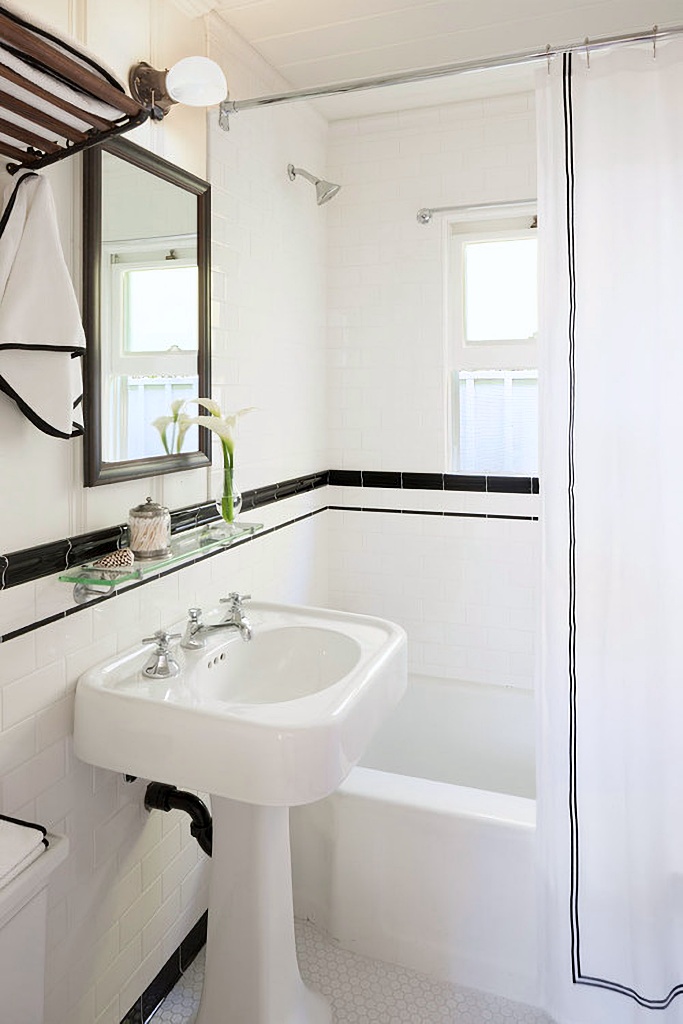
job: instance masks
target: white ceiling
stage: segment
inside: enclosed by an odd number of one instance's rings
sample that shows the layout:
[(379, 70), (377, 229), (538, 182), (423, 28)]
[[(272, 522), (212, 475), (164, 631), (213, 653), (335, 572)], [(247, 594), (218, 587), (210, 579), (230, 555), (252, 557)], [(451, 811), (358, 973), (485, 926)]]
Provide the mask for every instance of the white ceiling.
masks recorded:
[[(683, 23), (683, 0), (203, 0), (242, 36), (296, 89), (534, 50), (602, 37)], [(531, 70), (527, 67), (463, 75), (433, 82), (370, 91), (317, 102), (320, 110), (333, 119), (531, 88)]]

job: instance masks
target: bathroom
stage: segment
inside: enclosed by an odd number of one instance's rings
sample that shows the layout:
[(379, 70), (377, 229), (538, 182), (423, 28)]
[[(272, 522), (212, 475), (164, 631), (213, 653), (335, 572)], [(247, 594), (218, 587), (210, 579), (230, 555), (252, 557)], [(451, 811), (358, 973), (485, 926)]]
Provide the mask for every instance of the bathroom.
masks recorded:
[[(418, 775), (408, 781), (420, 804), (390, 790), (379, 805), (369, 768), (354, 772), (337, 797), (292, 812), (293, 882), (299, 937), (314, 964), (340, 955), (373, 989), (401, 988), (401, 1000), (363, 1004), (367, 1019), (398, 1021), (426, 976), (436, 1009), (412, 1017), (426, 1022), (512, 1019), (531, 1024), (547, 1020), (538, 966), (542, 943), (534, 867), (533, 706), (541, 647), (541, 499), (537, 467), (486, 488), (454, 483), (445, 397), (451, 367), (443, 299), (448, 216), (418, 222), (421, 208), (507, 204), (524, 218), (537, 197), (536, 65), (231, 113), (228, 133), (219, 127), (217, 112), (177, 104), (161, 122), (147, 122), (127, 136), (134, 142), (212, 184), (211, 392), (225, 410), (253, 409), (238, 425), (235, 456), (240, 489), (251, 493), (283, 481), (325, 479), (241, 513), (265, 528), (246, 543), (60, 617), (71, 591), (57, 573), (11, 577), (7, 555), (44, 546), (120, 525), (147, 496), (174, 511), (210, 501), (220, 478), (218, 448), (211, 467), (85, 486), (83, 442), (49, 438), (0, 395), (0, 465), (3, 479), (0, 614), (0, 812), (69, 837), (69, 854), (49, 879), (44, 1024), (117, 1024), (149, 1019), (188, 945), (200, 945), (211, 864), (189, 833), (186, 815), (144, 809), (145, 781), (85, 764), (73, 752), (75, 686), (84, 671), (186, 617), (189, 607), (213, 608), (232, 590), (266, 601), (334, 608), (384, 617), (406, 629), (413, 689), (451, 698), (448, 681), (463, 680), (466, 696), (503, 696), (490, 730), (491, 757), (508, 745), (522, 776), (511, 794), (487, 793), (483, 804), (467, 805), (476, 782), (465, 781), (454, 805), (447, 782), (426, 789)], [(85, 45), (124, 80), (139, 59), (163, 68), (190, 54), (209, 54), (225, 71), (232, 100), (286, 92), (292, 84), (276, 70), (278, 40), (297, 30), (296, 6), (195, 0), (26, 0), (24, 12)], [(497, 3), (465, 34), (450, 53), (445, 41), (417, 63), (424, 67), (602, 37), (679, 24), (678, 3), (657, 0), (644, 12), (616, 3), (534, 5), (507, 24)], [(67, 263), (80, 299), (83, 268), (82, 163), (77, 156), (47, 168)], [(329, 60), (310, 72), (312, 84), (378, 75), (371, 13), (359, 8), (349, 24), (369, 35), (350, 65)], [(311, 184), (287, 177), (291, 162), (343, 186), (333, 200), (318, 207)], [(598, 1010), (597, 1022), (648, 1021), (627, 999)], [(421, 729), (436, 746), (435, 724), (426, 720)], [(566, 1021), (595, 1024), (589, 1010)], [(676, 1021), (676, 1001), (657, 1018)], [(444, 748), (472, 738), (443, 735)], [(446, 849), (438, 818), (455, 845)], [(540, 731), (554, 709), (537, 714)]]

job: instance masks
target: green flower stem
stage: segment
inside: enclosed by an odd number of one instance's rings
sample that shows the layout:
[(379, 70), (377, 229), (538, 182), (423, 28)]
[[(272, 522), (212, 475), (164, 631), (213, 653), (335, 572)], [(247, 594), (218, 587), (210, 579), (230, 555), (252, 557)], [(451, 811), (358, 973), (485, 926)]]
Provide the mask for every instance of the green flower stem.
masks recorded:
[(233, 492), (233, 453), (230, 449), (226, 441), (222, 441), (223, 457), (224, 466), (223, 475), (223, 492), (221, 502), (221, 512), (223, 519), (227, 522), (232, 523), (235, 518)]

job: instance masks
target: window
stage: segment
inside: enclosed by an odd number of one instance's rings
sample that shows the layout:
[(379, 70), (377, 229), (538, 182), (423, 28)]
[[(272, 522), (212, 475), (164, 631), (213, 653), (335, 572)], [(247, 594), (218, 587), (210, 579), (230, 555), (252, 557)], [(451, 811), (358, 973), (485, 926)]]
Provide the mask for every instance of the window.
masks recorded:
[(476, 223), (461, 221), (451, 223), (449, 236), (450, 260), (450, 312), (452, 367), (451, 383), (452, 471), (488, 475), (535, 475), (538, 470), (537, 273), (537, 241), (532, 212), (518, 216)]
[[(156, 418), (168, 414), (172, 400), (198, 397), (198, 338), (197, 333), (198, 275), (195, 245), (182, 238), (148, 238), (133, 241), (105, 243), (104, 252), (103, 303), (106, 307), (102, 322), (111, 324), (112, 338), (108, 350), (107, 383), (103, 390), (103, 417), (108, 425), (102, 436), (107, 438), (107, 450), (102, 453), (106, 462), (163, 455), (159, 433), (151, 424)], [(198, 447), (197, 427), (192, 427), (186, 438), (185, 447), (188, 451)], [(163, 365), (158, 360), (162, 352), (164, 356)]]

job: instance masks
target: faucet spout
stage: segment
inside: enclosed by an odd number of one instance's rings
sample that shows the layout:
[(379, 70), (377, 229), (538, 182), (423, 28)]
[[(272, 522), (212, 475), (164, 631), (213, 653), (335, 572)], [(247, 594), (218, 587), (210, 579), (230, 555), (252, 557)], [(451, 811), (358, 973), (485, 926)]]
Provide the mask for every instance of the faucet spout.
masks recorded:
[(237, 628), (243, 641), (249, 641), (252, 637), (252, 628), (250, 623), (244, 613), (243, 603), (251, 598), (251, 594), (241, 595), (236, 592), (231, 592), (227, 598), (221, 599), (221, 603), (226, 603), (230, 605), (226, 617), (221, 625), (230, 627), (231, 626)]
[(204, 624), (201, 618), (201, 608), (190, 608), (188, 613), (189, 617), (181, 643), (181, 647), (187, 650), (202, 650), (206, 645), (206, 639), (207, 635), (217, 630), (230, 629), (236, 629), (244, 642), (252, 639), (252, 627), (244, 612), (242, 602), (249, 599), (250, 595), (240, 595), (232, 592), (227, 599), (221, 599), (223, 603), (229, 603), (230, 607), (224, 620), (218, 623)]

